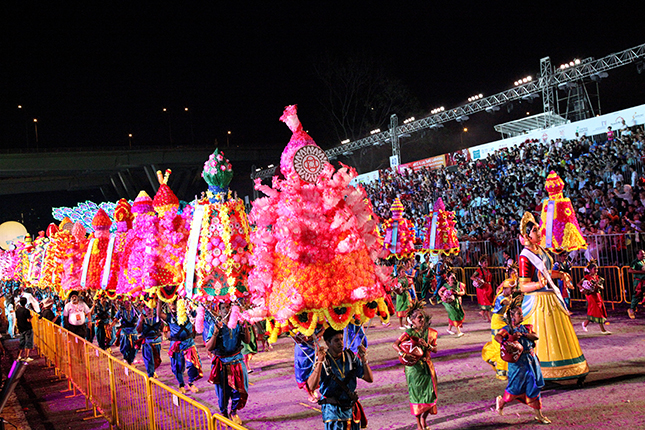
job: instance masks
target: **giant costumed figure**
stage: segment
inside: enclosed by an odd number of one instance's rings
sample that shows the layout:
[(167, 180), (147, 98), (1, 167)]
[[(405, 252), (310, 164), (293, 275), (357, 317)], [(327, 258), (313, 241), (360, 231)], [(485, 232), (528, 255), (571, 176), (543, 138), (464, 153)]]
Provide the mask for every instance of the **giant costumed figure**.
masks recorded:
[(554, 380), (577, 379), (580, 385), (589, 371), (587, 363), (572, 325), (570, 317), (559, 289), (553, 282), (553, 278), (569, 281), (568, 275), (552, 269), (553, 260), (546, 250), (540, 246), (540, 237), (537, 223), (531, 213), (525, 212), (520, 224), (521, 240), (525, 246), (519, 257), (519, 290), (524, 293), (522, 309), (525, 324), (531, 325), (539, 338), (536, 348), (542, 371), (545, 380)]

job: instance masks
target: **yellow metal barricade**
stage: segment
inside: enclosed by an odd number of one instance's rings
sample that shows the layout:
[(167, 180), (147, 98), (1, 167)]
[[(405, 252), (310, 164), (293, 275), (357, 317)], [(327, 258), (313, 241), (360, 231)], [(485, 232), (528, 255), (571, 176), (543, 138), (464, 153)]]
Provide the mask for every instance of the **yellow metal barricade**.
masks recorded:
[(87, 402), (92, 404), (95, 416), (98, 411), (111, 425), (123, 430), (173, 430), (178, 429), (213, 430), (246, 430), (243, 426), (237, 425), (232, 421), (217, 414), (212, 414), (207, 407), (154, 379), (150, 379), (142, 372), (73, 334), (47, 320), (40, 319), (35, 315), (33, 320), (35, 342), (42, 354), (55, 365), (58, 372), (67, 376), (70, 382), (70, 388), (76, 388), (85, 395)]
[[(601, 294), (605, 303), (609, 303), (613, 305), (620, 303), (624, 300), (624, 281), (622, 272), (620, 267), (615, 266), (600, 266), (598, 269), (598, 275), (605, 279), (604, 288)], [(568, 291), (572, 301), (581, 301), (586, 302), (586, 299), (582, 293), (580, 293), (578, 286), (585, 276), (584, 267), (580, 266), (574, 266), (571, 270), (572, 281), (574, 288)]]
[(213, 414), (212, 425), (213, 430), (246, 430), (246, 428), (238, 425), (231, 421), (231, 420), (224, 417), (218, 414)]
[(114, 394), (116, 425), (122, 430), (146, 430), (154, 428), (151, 419), (150, 408), (150, 394), (148, 378), (146, 374), (131, 366), (125, 362), (110, 356), (112, 364), (114, 383)]
[(153, 430), (179, 430), (183, 429), (204, 430), (212, 430), (212, 416), (209, 410), (204, 406), (192, 399), (182, 394), (170, 387), (154, 379), (150, 379), (151, 401), (151, 412), (154, 424)]
[(75, 387), (84, 395), (89, 399), (88, 378), (88, 365), (86, 360), (85, 345), (86, 341), (75, 334), (68, 333), (68, 342), (70, 366), (70, 378)]
[(633, 277), (629, 270), (632, 266), (624, 266), (620, 268), (623, 281), (623, 298), (624, 302), (630, 304), (634, 292)]
[(88, 367), (89, 399), (95, 409), (95, 415), (97, 410), (101, 415), (107, 419), (110, 424), (115, 424), (113, 391), (114, 383), (111, 355), (92, 344), (86, 343), (85, 345)]

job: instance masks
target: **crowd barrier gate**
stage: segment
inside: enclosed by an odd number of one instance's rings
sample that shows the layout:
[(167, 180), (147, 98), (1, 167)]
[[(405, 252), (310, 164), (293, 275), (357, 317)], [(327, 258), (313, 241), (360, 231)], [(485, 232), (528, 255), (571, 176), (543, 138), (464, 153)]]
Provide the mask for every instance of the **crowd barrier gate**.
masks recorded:
[(153, 378), (149, 378), (147, 374), (111, 355), (110, 350), (103, 350), (46, 319), (41, 319), (34, 312), (32, 320), (35, 346), (48, 363), (54, 366), (57, 375), (67, 377), (70, 391), (75, 395), (79, 392), (85, 396), (87, 410), (93, 412), (93, 416), (85, 419), (104, 417), (112, 427), (124, 430), (246, 430), (245, 428), (218, 414), (211, 413), (207, 407)]

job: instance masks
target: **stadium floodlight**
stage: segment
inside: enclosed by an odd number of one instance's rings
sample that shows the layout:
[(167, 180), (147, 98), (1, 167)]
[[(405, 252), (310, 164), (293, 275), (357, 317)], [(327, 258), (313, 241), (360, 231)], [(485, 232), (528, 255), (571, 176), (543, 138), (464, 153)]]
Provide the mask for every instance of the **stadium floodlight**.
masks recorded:
[(274, 164), (270, 164), (266, 167), (268, 168), (269, 168), (269, 169), (274, 167)]
[(404, 124), (407, 124), (411, 122), (415, 121), (415, 117), (409, 117), (411, 118), (406, 118), (408, 119), (404, 120)]
[(595, 81), (598, 81), (604, 78), (606, 78), (608, 77), (608, 73), (603, 71), (604, 72), (598, 72), (591, 75), (590, 78)]
[(433, 109), (432, 111), (431, 109), (431, 114), (437, 114), (444, 111), (445, 109), (442, 105), (441, 107)]
[(372, 135), (382, 132), (381, 131), (378, 127), (377, 129), (371, 130), (370, 133)]
[(480, 93), (480, 94), (475, 95), (468, 98), (468, 101), (471, 102), (478, 100), (482, 98), (483, 98), (483, 94)]
[(341, 144), (345, 144), (350, 143), (350, 139), (344, 139), (346, 140), (342, 140), (341, 143)]
[(261, 168), (256, 168), (255, 171), (257, 172), (259, 172), (263, 169)]

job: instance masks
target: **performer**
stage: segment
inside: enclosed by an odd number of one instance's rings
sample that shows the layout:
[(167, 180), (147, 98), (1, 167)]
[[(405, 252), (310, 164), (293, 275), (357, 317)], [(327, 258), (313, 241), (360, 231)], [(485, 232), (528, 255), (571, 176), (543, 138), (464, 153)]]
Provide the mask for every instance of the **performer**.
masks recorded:
[(128, 364), (132, 364), (135, 358), (137, 351), (135, 347), (138, 337), (136, 329), (138, 318), (138, 314), (130, 301), (126, 299), (122, 304), (123, 307), (117, 312), (115, 319), (119, 322), (120, 326), (119, 347), (124, 359)]
[(430, 304), (434, 305), (434, 304), (439, 302), (440, 300), (439, 292), (442, 286), (446, 283), (447, 279), (447, 274), (452, 271), (451, 264), (451, 258), (444, 254), (440, 254), (439, 260), (435, 268), (435, 289), (433, 294), (430, 300)]
[(590, 322), (598, 323), (602, 334), (610, 336), (611, 332), (605, 329), (604, 325), (607, 318), (607, 311), (601, 293), (604, 288), (604, 279), (598, 275), (598, 268), (596, 260), (591, 260), (585, 269), (586, 274), (579, 284), (579, 288), (582, 294), (585, 295), (587, 302), (587, 319), (582, 323), (582, 327), (585, 332), (588, 331), (587, 327)]
[(179, 392), (186, 393), (184, 375), (185, 370), (188, 376), (188, 389), (196, 394), (199, 390), (193, 383), (203, 376), (201, 362), (196, 347), (195, 347), (193, 326), (188, 317), (183, 299), (178, 299), (170, 304), (170, 312), (166, 313), (161, 310), (161, 300), (157, 304), (157, 314), (161, 320), (165, 322), (169, 328), (169, 333), (170, 347), (168, 353), (170, 357), (172, 371), (176, 378), (179, 385)]
[[(228, 325), (231, 312), (231, 304), (224, 302), (219, 302), (219, 318), (215, 324), (213, 334), (206, 344), (206, 349), (213, 354), (211, 373), (208, 382), (214, 384), (218, 399), (219, 408), (223, 416), (228, 417), (241, 426), (242, 421), (237, 412), (245, 407), (248, 397), (248, 376), (242, 353), (242, 342), (248, 343), (252, 340), (248, 323), (238, 323), (231, 329)], [(229, 410), (229, 398), (230, 400), (230, 413)]]
[(101, 349), (106, 350), (114, 339), (112, 331), (112, 324), (114, 317), (114, 307), (105, 295), (103, 295), (95, 301), (94, 310), (94, 314), (96, 318), (96, 337), (98, 344)]
[(500, 353), (500, 344), (495, 341), (495, 337), (503, 327), (507, 324), (504, 318), (508, 307), (512, 299), (512, 295), (517, 285), (517, 277), (515, 273), (515, 277), (509, 277), (500, 285), (501, 291), (496, 297), (491, 322), (491, 332), (492, 340), (484, 345), (482, 352), (482, 359), (490, 365), (496, 373), (496, 378), (500, 380), (508, 380), (508, 363), (501, 358)]
[[(535, 420), (547, 425), (552, 422), (542, 413), (541, 390), (544, 386), (544, 379), (540, 367), (540, 362), (535, 352), (535, 342), (539, 339), (531, 325), (522, 325), (523, 317), (520, 299), (515, 299), (509, 306), (506, 316), (508, 323), (496, 334), (495, 339), (500, 345), (518, 341), (523, 349), (518, 361), (508, 363), (508, 372), (509, 380), (504, 395), (496, 397), (496, 411), (501, 415), (506, 404), (516, 400), (529, 406), (534, 409)], [(511, 349), (510, 344), (506, 348)]]
[(250, 338), (249, 342), (242, 342), (243, 347), (241, 352), (243, 356), (245, 365), (247, 369), (247, 373), (253, 373), (253, 370), (250, 365), (251, 360), (254, 355), (258, 353), (257, 340), (257, 334), (254, 325), (249, 325), (248, 329), (250, 334)]
[(325, 430), (358, 430), (367, 426), (367, 421), (355, 391), (358, 377), (369, 383), (373, 382), (373, 374), (370, 368), (365, 347), (360, 344), (357, 356), (349, 350), (343, 350), (343, 332), (336, 330), (332, 327), (328, 327), (323, 334), (326, 346), (320, 346), (317, 352), (317, 359), (314, 369), (307, 382), (308, 389), (312, 391), (319, 386), (322, 397), (320, 401)]
[(420, 267), (422, 278), (420, 293), (420, 299), (424, 300), (428, 300), (434, 279), (434, 268), (431, 262), (429, 262), (427, 255), (424, 261)]
[(525, 246), (519, 257), (519, 288), (524, 294), (522, 309), (526, 323), (532, 325), (536, 334), (542, 341), (537, 342), (536, 350), (542, 366), (543, 375), (546, 380), (578, 379), (578, 383), (582, 384), (589, 370), (586, 360), (582, 352), (567, 310), (557, 288), (553, 283), (552, 278), (562, 278), (567, 283), (571, 279), (565, 274), (552, 270), (553, 262), (548, 253), (541, 247), (537, 224), (531, 213), (525, 212), (520, 225), (521, 240)]
[(638, 303), (642, 302), (645, 289), (645, 251), (641, 248), (637, 253), (636, 259), (631, 264), (628, 273), (632, 274), (633, 280), (633, 291), (630, 308), (628, 310), (628, 314), (631, 319), (635, 319), (635, 313)]
[(491, 321), (491, 310), (493, 307), (493, 303), (492, 274), (488, 268), (488, 264), (489, 260), (487, 255), (483, 255), (479, 260), (479, 266), (471, 278), (476, 289), (479, 306), (481, 310), (479, 314), (486, 319), (487, 323)]
[(307, 384), (307, 380), (313, 371), (316, 355), (315, 345), (320, 341), (322, 332), (322, 325), (316, 328), (313, 336), (309, 336), (305, 336), (299, 332), (292, 336), (295, 342), (294, 351), (294, 363), (295, 377), (298, 387), (307, 391), (308, 395), (308, 400), (313, 403), (317, 402), (320, 398), (320, 394), (316, 391), (317, 387), (310, 391)]
[(160, 319), (155, 309), (145, 305), (139, 319), (137, 326), (137, 331), (140, 337), (141, 345), (141, 352), (148, 376), (157, 378), (156, 369), (161, 365), (161, 355), (162, 329), (163, 323)]
[(406, 329), (404, 321), (406, 317), (408, 308), (411, 304), (412, 300), (409, 289), (410, 285), (409, 278), (405, 273), (406, 262), (405, 267), (402, 263), (402, 268), (399, 269), (398, 285), (394, 289), (396, 296), (396, 314), (399, 319), (400, 327), (401, 331)]
[(408, 319), (411, 325), (392, 346), (400, 354), (404, 354), (401, 344), (405, 342), (414, 341), (423, 350), (423, 355), (415, 365), (405, 365), (405, 375), (409, 391), (410, 405), (410, 411), (415, 416), (417, 423), (417, 430), (423, 430), (428, 429), (426, 419), (429, 414), (437, 415), (437, 377), (431, 358), (431, 353), (437, 353), (437, 331), (429, 327), (431, 318), (425, 314), (422, 300), (412, 305), (408, 312)]
[(451, 328), (455, 327), (457, 331), (457, 337), (462, 337), (465, 333), (460, 329), (462, 328), (465, 315), (462, 305), (462, 298), (465, 294), (465, 285), (457, 281), (456, 276), (453, 271), (449, 273), (447, 283), (443, 285), (439, 291), (439, 295), (444, 306), (448, 313), (449, 324), (447, 331), (450, 335), (454, 334)]

